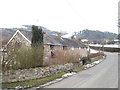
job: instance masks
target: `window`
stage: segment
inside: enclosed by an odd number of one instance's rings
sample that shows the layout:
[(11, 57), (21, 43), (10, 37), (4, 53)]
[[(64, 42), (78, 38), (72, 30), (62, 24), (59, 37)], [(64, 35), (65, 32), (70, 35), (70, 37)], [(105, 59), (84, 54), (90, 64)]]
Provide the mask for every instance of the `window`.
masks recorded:
[(63, 50), (67, 50), (67, 46), (63, 46)]
[(53, 50), (54, 49), (54, 45), (50, 45), (50, 49)]
[(80, 46), (79, 49), (80, 50), (81, 50)]
[(53, 59), (55, 55), (53, 51), (51, 51), (51, 56)]
[(72, 50), (74, 50), (74, 47), (72, 45)]
[(82, 54), (82, 57), (84, 57), (84, 54)]

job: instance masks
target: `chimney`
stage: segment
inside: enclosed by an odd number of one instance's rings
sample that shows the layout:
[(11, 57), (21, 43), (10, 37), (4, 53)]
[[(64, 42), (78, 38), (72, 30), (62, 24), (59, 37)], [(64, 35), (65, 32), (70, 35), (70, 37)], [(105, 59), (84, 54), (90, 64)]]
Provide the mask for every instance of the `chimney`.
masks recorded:
[(43, 30), (43, 34), (46, 34), (45, 30), (44, 32)]
[(60, 39), (61, 36), (61, 33), (59, 33), (61, 32), (57, 33), (57, 35)]

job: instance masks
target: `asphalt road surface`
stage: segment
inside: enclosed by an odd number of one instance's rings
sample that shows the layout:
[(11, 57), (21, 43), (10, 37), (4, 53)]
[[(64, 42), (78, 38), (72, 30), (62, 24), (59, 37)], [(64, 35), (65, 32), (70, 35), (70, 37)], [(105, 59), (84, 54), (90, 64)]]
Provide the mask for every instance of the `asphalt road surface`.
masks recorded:
[[(61, 81), (56, 83), (49, 86), (44, 87), (47, 88), (118, 88), (118, 85), (120, 86), (120, 83), (118, 84), (118, 63), (120, 63), (119, 59), (118, 61), (118, 56), (120, 59), (120, 55), (116, 53), (105, 53), (107, 54), (107, 58), (104, 61), (97, 65), (89, 69), (81, 71), (76, 74)], [(119, 69), (120, 71), (120, 66)]]
[(119, 90), (120, 90), (120, 54), (118, 54), (118, 86)]

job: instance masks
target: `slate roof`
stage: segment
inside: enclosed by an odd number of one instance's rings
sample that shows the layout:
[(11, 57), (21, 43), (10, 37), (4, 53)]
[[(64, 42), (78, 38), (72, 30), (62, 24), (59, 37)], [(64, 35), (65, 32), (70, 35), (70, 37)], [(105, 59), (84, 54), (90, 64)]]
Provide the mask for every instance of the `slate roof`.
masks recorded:
[[(59, 38), (58, 36), (52, 35), (44, 34), (44, 44), (55, 45), (68, 46), (73, 47), (71, 46), (76, 47), (84, 47), (84, 48), (87, 46), (77, 41), (75, 41), (65, 38)], [(28, 31), (20, 31), (27, 39), (31, 41), (32, 39), (32, 32)]]

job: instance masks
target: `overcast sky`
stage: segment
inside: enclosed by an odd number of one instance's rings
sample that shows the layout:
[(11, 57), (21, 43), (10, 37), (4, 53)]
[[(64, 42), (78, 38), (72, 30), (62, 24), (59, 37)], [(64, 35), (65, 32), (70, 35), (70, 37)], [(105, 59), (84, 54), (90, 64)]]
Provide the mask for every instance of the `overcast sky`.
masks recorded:
[(0, 3), (0, 28), (11, 27), (16, 27), (22, 25), (38, 25), (43, 26), (51, 30), (59, 31), (63, 31), (70, 32), (79, 31), (84, 29), (97, 30), (104, 31), (108, 31), (118, 33), (117, 23), (118, 19), (118, 1), (120, 0), (1, 0)]

